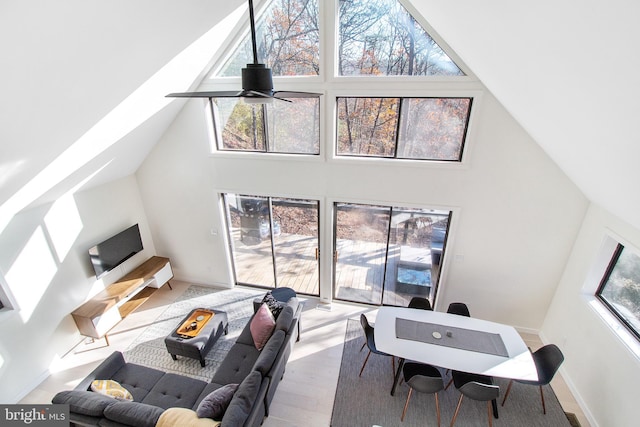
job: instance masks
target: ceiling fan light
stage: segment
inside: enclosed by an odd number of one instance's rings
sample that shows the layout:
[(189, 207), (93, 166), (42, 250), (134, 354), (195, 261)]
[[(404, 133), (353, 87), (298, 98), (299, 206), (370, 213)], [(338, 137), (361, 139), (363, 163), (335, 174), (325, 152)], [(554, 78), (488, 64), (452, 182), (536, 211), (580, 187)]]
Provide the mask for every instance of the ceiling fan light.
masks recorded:
[(271, 69), (266, 67), (265, 64), (247, 64), (246, 68), (242, 68), (242, 84), (243, 90), (248, 91), (273, 92), (273, 85)]
[(252, 96), (244, 96), (241, 98), (244, 103), (252, 105), (256, 105), (269, 104), (273, 103), (274, 99), (274, 98), (270, 97)]

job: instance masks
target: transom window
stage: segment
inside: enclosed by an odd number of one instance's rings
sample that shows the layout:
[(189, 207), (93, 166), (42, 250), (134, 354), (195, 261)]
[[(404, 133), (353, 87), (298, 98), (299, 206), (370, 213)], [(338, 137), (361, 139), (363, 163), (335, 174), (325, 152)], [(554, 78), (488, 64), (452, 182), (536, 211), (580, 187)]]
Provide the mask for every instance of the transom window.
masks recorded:
[[(275, 90), (323, 93), (326, 100), (337, 99), (337, 120), (322, 120), (331, 130), (321, 135), (321, 109), (320, 98), (292, 98), (289, 103), (275, 99), (272, 103), (256, 105), (245, 103), (235, 98), (211, 98), (211, 106), (217, 151), (319, 155), (323, 146), (339, 156), (436, 161), (461, 162), (473, 99), (469, 97), (447, 96), (447, 92), (456, 86), (464, 72), (434, 39), (420, 22), (397, 0), (336, 0), (329, 2), (314, 0), (272, 0), (263, 2), (264, 6), (256, 16), (257, 60), (273, 70)], [(253, 61), (251, 40), (247, 31), (214, 68), (209, 84), (237, 88), (229, 77), (239, 77), (242, 68)], [(393, 77), (384, 92), (372, 84), (372, 76), (382, 79)], [(421, 89), (415, 85), (416, 78), (426, 81), (430, 76), (429, 86)], [(344, 81), (348, 78), (354, 97), (344, 92)], [(320, 20), (320, 16), (327, 16), (333, 9), (336, 19)], [(440, 97), (430, 97), (430, 90), (436, 86)], [(320, 49), (320, 40), (336, 42)], [(325, 73), (328, 63), (334, 68), (331, 76)], [(410, 89), (413, 97), (400, 97)], [(336, 90), (343, 91), (335, 99)]]
[[(271, 68), (274, 76), (294, 76), (319, 75), (319, 45), (318, 6), (317, 0), (273, 0), (265, 11), (256, 21), (256, 32), (258, 56), (267, 66)], [(218, 76), (240, 76), (240, 71), (247, 64), (253, 62), (251, 41), (249, 33), (243, 38), (238, 47), (217, 73)]]
[(383, 75), (430, 76), (437, 75), (458, 76), (464, 74), (460, 69), (421, 26), (397, 0), (369, 0), (365, 1), (339, 0), (339, 32), (338, 63), (339, 75), (345, 76), (360, 75)]
[(215, 129), (215, 138), (218, 150), (225, 151), (247, 151), (260, 152), (317, 155), (320, 151), (319, 128), (319, 98), (296, 98), (288, 102), (277, 100), (268, 104), (249, 104), (236, 98), (211, 98), (211, 107)]
[(610, 262), (607, 270), (596, 293), (596, 295), (615, 316), (640, 340), (640, 256), (628, 248), (625, 248), (622, 244), (618, 244)]
[(460, 161), (461, 159), (472, 102), (472, 98), (368, 98), (351, 97), (337, 99), (338, 113), (337, 156), (380, 157), (406, 159)]

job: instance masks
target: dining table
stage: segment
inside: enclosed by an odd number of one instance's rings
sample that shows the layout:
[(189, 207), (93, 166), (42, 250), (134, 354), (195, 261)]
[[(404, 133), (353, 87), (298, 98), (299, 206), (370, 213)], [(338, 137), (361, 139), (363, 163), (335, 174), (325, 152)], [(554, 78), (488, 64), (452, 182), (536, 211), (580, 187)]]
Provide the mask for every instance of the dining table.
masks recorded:
[[(442, 312), (402, 307), (380, 307), (375, 320), (374, 336), (377, 350), (408, 361), (414, 361), (452, 370), (503, 378), (538, 381), (537, 370), (530, 351), (520, 335), (513, 326), (502, 324), (481, 319)], [(402, 370), (402, 362), (398, 367), (391, 392), (394, 395)]]

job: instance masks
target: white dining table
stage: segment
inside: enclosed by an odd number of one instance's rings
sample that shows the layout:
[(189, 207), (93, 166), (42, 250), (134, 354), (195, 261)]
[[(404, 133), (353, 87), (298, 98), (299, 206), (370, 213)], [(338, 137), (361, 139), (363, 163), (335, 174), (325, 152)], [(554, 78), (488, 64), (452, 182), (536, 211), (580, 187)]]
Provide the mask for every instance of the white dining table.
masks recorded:
[[(537, 370), (530, 351), (514, 327), (481, 319), (434, 311), (400, 307), (380, 307), (375, 320), (374, 336), (377, 349), (388, 354), (396, 356), (408, 361), (415, 361), (454, 370), (496, 377), (526, 380), (538, 380)], [(462, 335), (471, 337), (478, 342), (487, 339), (497, 342), (501, 350), (494, 352), (485, 350), (492, 347), (492, 343), (479, 342), (479, 349), (473, 350), (457, 347), (452, 337), (458, 338)], [(424, 328), (422, 332), (427, 331), (429, 342), (414, 338), (406, 338), (406, 334), (397, 328), (397, 325), (411, 326), (411, 322), (417, 322), (414, 329)], [(401, 372), (398, 371), (392, 392), (393, 395)], [(500, 339), (505, 346), (499, 345)]]

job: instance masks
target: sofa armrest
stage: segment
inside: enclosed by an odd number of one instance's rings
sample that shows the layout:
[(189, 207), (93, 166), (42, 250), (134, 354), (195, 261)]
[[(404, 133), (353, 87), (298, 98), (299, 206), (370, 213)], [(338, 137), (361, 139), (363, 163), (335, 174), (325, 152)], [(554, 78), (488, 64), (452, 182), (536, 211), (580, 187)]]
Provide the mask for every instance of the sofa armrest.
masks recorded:
[(97, 379), (111, 379), (115, 373), (123, 367), (126, 363), (121, 352), (115, 351), (82, 380), (75, 388), (75, 390), (89, 390), (92, 382)]

